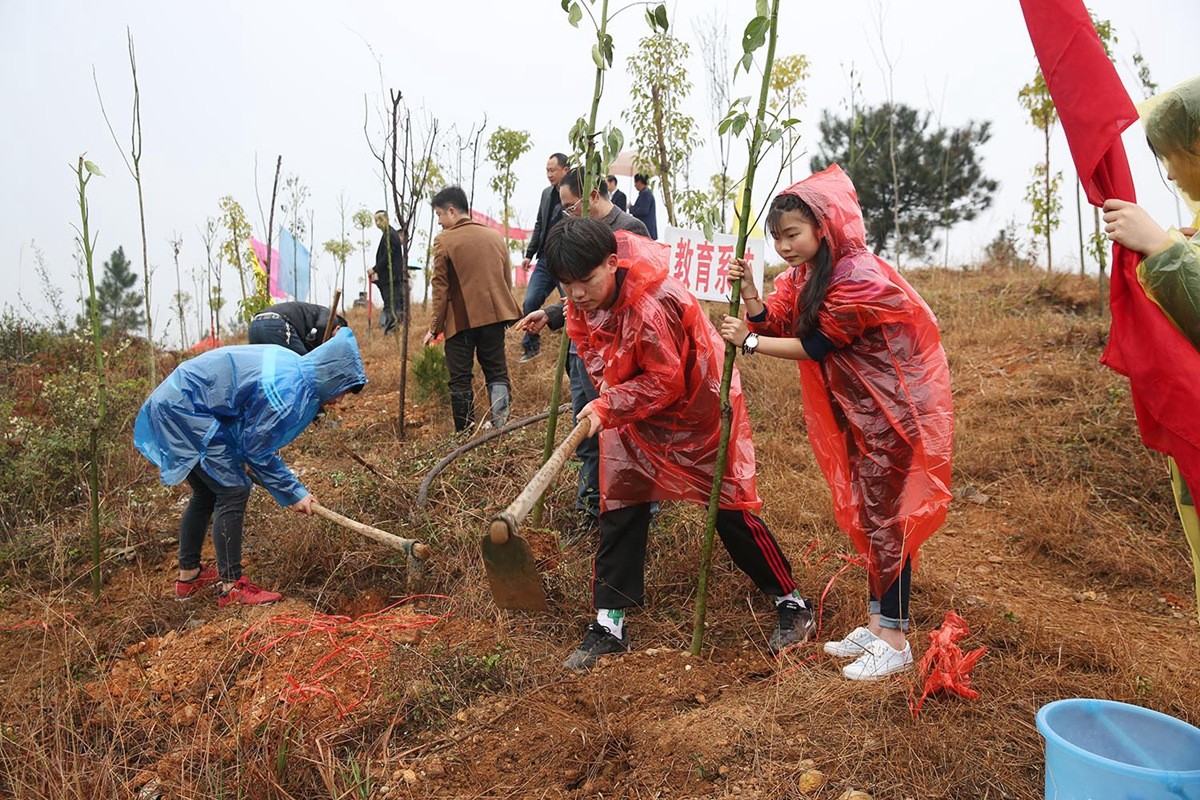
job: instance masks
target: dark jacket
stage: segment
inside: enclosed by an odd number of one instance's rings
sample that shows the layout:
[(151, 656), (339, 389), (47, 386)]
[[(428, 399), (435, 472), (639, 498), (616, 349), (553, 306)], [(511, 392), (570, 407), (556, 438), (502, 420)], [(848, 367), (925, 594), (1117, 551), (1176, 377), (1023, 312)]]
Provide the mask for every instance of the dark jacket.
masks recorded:
[(541, 198), (533, 232), (530, 237), (525, 254), (525, 258), (534, 259), (541, 249), (546, 235), (556, 220), (555, 210), (561, 208), (561, 200), (557, 186), (548, 186), (543, 192)]
[[(398, 232), (389, 226), (387, 230), (381, 237), (377, 250), (375, 269), (377, 276), (375, 282), (382, 292), (390, 283), (400, 284), (404, 277), (404, 273), (399, 269), (393, 270), (391, 265), (401, 266), (402, 258), (402, 244)], [(389, 236), (391, 240), (391, 264), (389, 263), (388, 240)]]
[(643, 222), (615, 206), (601, 221), (614, 231), (628, 231), (647, 238), (651, 238), (647, 228)]
[(651, 239), (657, 239), (657, 230), (655, 204), (654, 196), (648, 187), (640, 191), (636, 200), (628, 212), (644, 223)]
[(611, 194), (611, 200), (617, 207), (623, 211), (628, 211), (627, 202), (627, 198), (624, 192), (618, 189)]
[[(263, 311), (278, 314), (293, 330), (301, 340), (306, 350), (310, 352), (320, 344), (329, 320), (329, 307), (303, 302), (285, 302), (271, 306)], [(346, 321), (339, 316), (336, 325), (346, 326)], [(253, 335), (250, 340), (250, 344), (259, 344), (254, 339)]]

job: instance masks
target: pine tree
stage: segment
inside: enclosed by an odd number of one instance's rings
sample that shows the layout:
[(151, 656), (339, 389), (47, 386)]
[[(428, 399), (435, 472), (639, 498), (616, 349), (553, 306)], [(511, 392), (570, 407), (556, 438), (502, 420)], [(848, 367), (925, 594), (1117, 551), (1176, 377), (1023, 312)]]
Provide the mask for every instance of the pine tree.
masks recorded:
[[(133, 288), (139, 282), (139, 274), (133, 271), (122, 247), (118, 247), (104, 264), (103, 278), (97, 288), (95, 301), (101, 322), (102, 335), (125, 334), (142, 326), (145, 319), (142, 305), (144, 298), (142, 293)], [(76, 323), (82, 328), (88, 325), (87, 316), (79, 316)]]

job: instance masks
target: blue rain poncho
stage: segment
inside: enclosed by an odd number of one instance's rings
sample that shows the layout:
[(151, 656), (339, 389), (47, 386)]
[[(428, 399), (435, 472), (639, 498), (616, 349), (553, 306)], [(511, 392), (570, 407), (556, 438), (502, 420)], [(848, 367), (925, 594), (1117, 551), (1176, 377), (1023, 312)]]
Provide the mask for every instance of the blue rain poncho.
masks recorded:
[(303, 357), (276, 345), (221, 346), (180, 365), (146, 400), (134, 424), (134, 444), (140, 452), (160, 469), (163, 485), (179, 485), (198, 463), (218, 484), (231, 487), (252, 485), (248, 467), (277, 502), (286, 507), (302, 500), (309, 493), (287, 466), (277, 451), (294, 440), (313, 420), (323, 402), (367, 383), (356, 339), (349, 328), (342, 328), (335, 336)]

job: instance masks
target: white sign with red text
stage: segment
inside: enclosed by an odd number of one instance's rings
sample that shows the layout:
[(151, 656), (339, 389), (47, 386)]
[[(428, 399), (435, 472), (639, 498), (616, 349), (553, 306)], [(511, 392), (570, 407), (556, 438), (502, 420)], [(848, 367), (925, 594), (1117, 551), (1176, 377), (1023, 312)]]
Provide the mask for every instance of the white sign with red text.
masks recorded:
[[(708, 240), (701, 231), (667, 226), (662, 241), (671, 247), (670, 274), (685, 284), (698, 299), (713, 301), (729, 301), (728, 264), (735, 254), (736, 236), (729, 234), (715, 233), (712, 241)], [(751, 238), (747, 242), (745, 258), (751, 268), (756, 286), (763, 288), (766, 243), (763, 238)]]

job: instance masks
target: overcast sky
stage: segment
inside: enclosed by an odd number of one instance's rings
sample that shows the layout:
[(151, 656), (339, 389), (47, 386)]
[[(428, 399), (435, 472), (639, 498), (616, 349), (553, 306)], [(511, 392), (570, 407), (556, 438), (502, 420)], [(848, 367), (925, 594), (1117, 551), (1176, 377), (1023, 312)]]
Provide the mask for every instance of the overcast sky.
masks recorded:
[[(339, 193), (350, 210), (381, 207), (383, 195), (363, 133), (364, 99), (374, 108), (380, 96), (379, 58), (386, 86), (401, 88), (412, 107), (436, 115), (442, 128), (465, 131), (487, 115), (489, 132), (498, 125), (530, 131), (535, 147), (518, 162), (517, 220), (531, 227), (548, 153), (566, 149), (565, 132), (588, 109), (593, 73), (587, 32), (570, 28), (557, 0), (353, 2), (76, 2), (0, 0), (0, 76), (0, 282), (0, 305), (48, 309), (34, 270), (34, 243), (71, 307), (78, 293), (71, 254), (78, 214), (72, 165), (83, 151), (106, 172), (89, 185), (92, 230), (99, 233), (96, 268), (120, 244), (141, 271), (136, 191), (101, 115), (92, 76), (94, 67), (109, 115), (124, 147), (128, 138), (132, 92), (126, 45), (126, 25), (137, 47), (144, 145), (142, 165), (157, 336), (177, 338), (169, 306), (176, 282), (168, 239), (181, 234), (185, 291), (192, 291), (188, 272), (205, 258), (198, 230), (226, 193), (244, 204), (258, 236), (263, 228), (255, 193), (255, 157), (263, 205), (268, 205), (275, 156), (282, 154), (284, 174), (296, 174), (308, 186), (317, 244), (340, 235)], [(940, 113), (945, 125), (990, 119), (995, 135), (983, 151), (984, 171), (1002, 185), (992, 209), (952, 231), (951, 262), (972, 261), (1010, 218), (1028, 226), (1024, 190), (1042, 150), (1041, 134), (1027, 123), (1015, 97), (1037, 67), (1017, 0), (906, 2), (785, 0), (781, 11), (779, 55), (803, 53), (811, 63), (802, 131), (804, 154), (797, 165), (797, 178), (807, 173), (821, 111), (845, 109), (851, 64), (861, 77), (863, 101), (872, 105), (885, 99), (880, 36), (894, 67), (894, 99)], [(1200, 72), (1195, 49), (1195, 0), (1094, 0), (1090, 7), (1117, 28), (1117, 64), (1133, 98), (1141, 99), (1130, 58), (1139, 47), (1163, 89)], [(695, 26), (715, 13), (728, 16), (730, 55), (740, 52), (740, 31), (753, 12), (754, 0), (677, 0), (669, 5), (675, 34), (695, 43)], [(599, 119), (618, 121), (629, 94), (624, 63), (648, 28), (634, 9), (613, 24), (617, 64), (608, 81)], [(1175, 203), (1149, 155), (1139, 128), (1125, 136), (1141, 200), (1159, 220), (1175, 222)], [(1053, 241), (1058, 269), (1078, 269), (1073, 173), (1061, 131), (1055, 131), (1051, 158), (1064, 172), (1064, 225)], [(714, 137), (698, 46), (686, 66), (695, 87), (690, 105), (708, 142)], [(499, 202), (486, 185), (493, 171), (484, 165), (478, 177), (476, 208), (497, 217)], [(316, 300), (327, 300), (334, 270), (331, 256), (317, 252)], [(695, 161), (693, 179), (700, 184), (717, 169), (715, 151), (707, 144)], [(754, 79), (741, 75), (734, 95), (754, 93)], [(371, 256), (378, 236), (371, 230), (367, 240)]]

